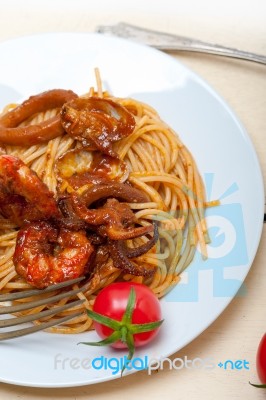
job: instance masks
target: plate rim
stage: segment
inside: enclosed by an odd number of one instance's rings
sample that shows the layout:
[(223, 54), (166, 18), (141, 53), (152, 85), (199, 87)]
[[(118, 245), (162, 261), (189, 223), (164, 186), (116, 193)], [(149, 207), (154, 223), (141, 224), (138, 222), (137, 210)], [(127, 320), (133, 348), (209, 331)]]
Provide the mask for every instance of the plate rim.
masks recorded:
[[(261, 211), (262, 217), (264, 210), (264, 187), (262, 171), (254, 145), (245, 127), (234, 111), (219, 93), (202, 77), (178, 60), (159, 50), (123, 38), (111, 37), (107, 37), (112, 41), (121, 41), (137, 47), (146, 48), (155, 53), (166, 58), (177, 65), (178, 65), (209, 93), (219, 102), (230, 116), (237, 124), (239, 129), (239, 133), (244, 137), (252, 154), (253, 158), (256, 162), (257, 177), (256, 178), (261, 190)], [(61, 384), (47, 383), (48, 384), (38, 383), (20, 382), (18, 379), (14, 380), (8, 380), (0, 378), (1, 382), (16, 385), (24, 386), (28, 387), (57, 388), (78, 387), (87, 385), (100, 383), (119, 378), (119, 376), (103, 376), (96, 380), (83, 382), (66, 382)], [(0, 44), (0, 51), (3, 44), (6, 45), (20, 41), (31, 39), (35, 39), (44, 37), (63, 36), (67, 35), (72, 36), (86, 36), (108, 38), (102, 34), (91, 32), (65, 32), (49, 32), (34, 34), (20, 36), (1, 41)], [(249, 254), (249, 266), (242, 282), (244, 282), (252, 266), (259, 246), (263, 228), (263, 218), (262, 218), (257, 230), (256, 246), (252, 250), (252, 254)], [(202, 329), (191, 338), (181, 347), (182, 348), (195, 339), (209, 327), (225, 310), (234, 298), (237, 292), (232, 297), (228, 297), (227, 301), (224, 304), (222, 311)], [(180, 346), (166, 355), (165, 356), (167, 357), (173, 354), (180, 349)], [(125, 374), (126, 376), (137, 371), (130, 371)]]

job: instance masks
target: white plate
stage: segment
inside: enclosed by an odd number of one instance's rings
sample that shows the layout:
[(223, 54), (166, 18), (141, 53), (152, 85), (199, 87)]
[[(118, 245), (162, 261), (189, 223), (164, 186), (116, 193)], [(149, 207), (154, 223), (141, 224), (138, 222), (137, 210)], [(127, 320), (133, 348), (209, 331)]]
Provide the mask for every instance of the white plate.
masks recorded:
[[(163, 119), (175, 129), (192, 152), (206, 182), (208, 192), (212, 199), (222, 198), (222, 206), (209, 211), (208, 220), (214, 243), (209, 248), (210, 259), (204, 263), (198, 255), (183, 277), (182, 282), (161, 302), (165, 321), (157, 339), (148, 346), (136, 352), (136, 357), (151, 359), (165, 357), (177, 351), (196, 337), (218, 317), (238, 291), (253, 261), (261, 235), (263, 215), (263, 187), (261, 173), (256, 155), (248, 135), (233, 113), (221, 98), (201, 79), (169, 56), (155, 50), (120, 39), (105, 37), (95, 34), (60, 33), (25, 37), (5, 42), (0, 45), (0, 106), (48, 89), (57, 88), (71, 89), (82, 95), (95, 82), (93, 68), (99, 66), (105, 88), (117, 96), (130, 96), (148, 103), (156, 108)], [(0, 363), (0, 381), (21, 385), (45, 387), (61, 387), (85, 385), (120, 377), (111, 368), (87, 369), (86, 359), (122, 357), (125, 353), (106, 348), (98, 348), (75, 345), (80, 341), (97, 340), (95, 332), (78, 335), (53, 335), (43, 332), (19, 339), (0, 343), (1, 359), (5, 361)]]

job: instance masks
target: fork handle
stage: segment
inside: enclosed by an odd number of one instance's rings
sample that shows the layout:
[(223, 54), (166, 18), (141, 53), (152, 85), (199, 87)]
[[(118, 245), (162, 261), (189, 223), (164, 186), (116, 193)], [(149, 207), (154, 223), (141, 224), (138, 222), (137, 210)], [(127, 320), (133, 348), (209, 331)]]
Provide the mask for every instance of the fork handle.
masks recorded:
[(266, 56), (253, 53), (219, 45), (217, 44), (213, 44), (191, 38), (165, 33), (146, 29), (125, 23), (118, 23), (117, 25), (109, 26), (99, 26), (96, 32), (113, 34), (120, 37), (134, 40), (143, 44), (146, 44), (164, 51), (189, 51), (206, 53), (236, 58), (255, 62), (257, 63), (266, 64)]

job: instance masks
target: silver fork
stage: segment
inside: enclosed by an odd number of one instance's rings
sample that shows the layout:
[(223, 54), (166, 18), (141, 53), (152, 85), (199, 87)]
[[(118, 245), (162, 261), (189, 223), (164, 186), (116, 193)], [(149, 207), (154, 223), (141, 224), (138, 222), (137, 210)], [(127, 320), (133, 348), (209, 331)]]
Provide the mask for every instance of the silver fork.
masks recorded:
[[(83, 300), (77, 300), (61, 306), (58, 306), (51, 309), (25, 316), (0, 319), (0, 328), (13, 327), (25, 323), (32, 322), (47, 316), (51, 316), (81, 304), (85, 301)], [(74, 295), (82, 291), (85, 287), (83, 288), (73, 289), (50, 297), (29, 302), (17, 305), (9, 305), (0, 307), (0, 315), (9, 315), (13, 313), (19, 312), (43, 305), (53, 303), (57, 301)], [(3, 340), (11, 339), (23, 336), (55, 326), (74, 318), (82, 315), (82, 311), (72, 312), (70, 315), (50, 321), (42, 323), (41, 324), (20, 329), (0, 333), (0, 341)], [(42, 294), (47, 293), (70, 286), (79, 282), (85, 278), (82, 277), (50, 286), (47, 288), (42, 290), (38, 289), (34, 289), (10, 294), (4, 294), (0, 295), (0, 302), (11, 302), (20, 299), (24, 299)]]
[(96, 28), (96, 32), (109, 34), (133, 40), (156, 48), (165, 51), (186, 51), (199, 52), (236, 58), (255, 62), (257, 63), (266, 64), (266, 56), (236, 49), (216, 44), (213, 44), (190, 38), (146, 29), (122, 22), (116, 25), (110, 26), (99, 26)]

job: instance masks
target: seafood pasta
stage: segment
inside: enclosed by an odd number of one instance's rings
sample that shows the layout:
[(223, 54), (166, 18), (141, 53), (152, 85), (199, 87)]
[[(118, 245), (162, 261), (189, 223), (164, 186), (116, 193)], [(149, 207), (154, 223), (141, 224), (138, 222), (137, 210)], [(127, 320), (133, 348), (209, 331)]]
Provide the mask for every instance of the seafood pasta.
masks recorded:
[[(41, 289), (55, 283), (85, 275), (86, 289), (75, 296), (86, 301), (79, 307), (84, 309), (83, 315), (60, 326), (49, 329), (53, 332), (76, 333), (91, 329), (92, 323), (86, 312), (86, 308), (91, 308), (97, 293), (113, 281), (132, 281), (147, 284), (159, 298), (164, 295), (179, 282), (181, 273), (192, 261), (197, 245), (201, 250), (203, 257), (207, 257), (206, 246), (208, 235), (203, 212), (206, 206), (203, 183), (192, 155), (174, 131), (162, 121), (156, 111), (148, 105), (130, 98), (116, 98), (102, 91), (99, 78), (97, 88), (80, 97), (71, 91), (56, 89), (33, 96), (19, 106), (9, 105), (0, 117), (0, 292), (22, 291), (33, 286)], [(72, 313), (72, 309), (46, 319), (56, 318)], [(38, 312), (58, 305), (59, 304), (38, 307)], [(40, 290), (40, 297), (53, 295)], [(73, 297), (62, 301), (67, 302), (75, 301)], [(22, 314), (36, 312), (30, 309)]]

